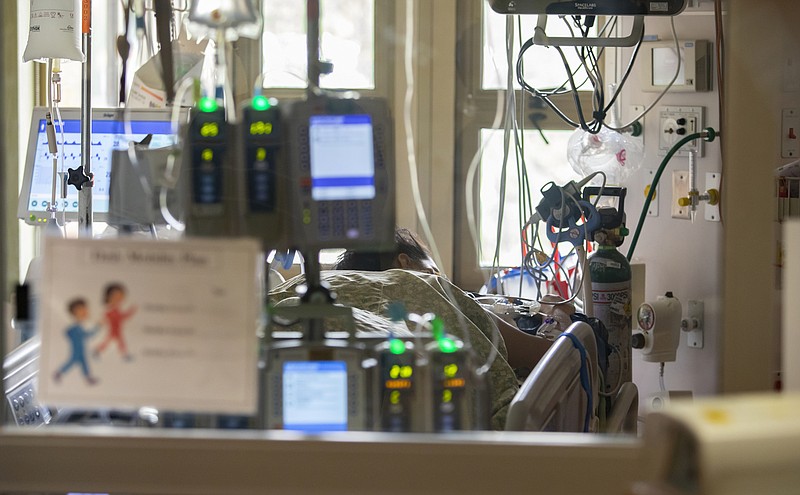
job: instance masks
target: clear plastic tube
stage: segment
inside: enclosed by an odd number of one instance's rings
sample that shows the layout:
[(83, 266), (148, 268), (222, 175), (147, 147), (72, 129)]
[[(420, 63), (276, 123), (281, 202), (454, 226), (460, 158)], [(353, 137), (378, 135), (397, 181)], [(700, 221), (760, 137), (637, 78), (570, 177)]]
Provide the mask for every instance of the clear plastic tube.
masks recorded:
[[(425, 211), (421, 196), (415, 150), (415, 144), (411, 117), (414, 92), (413, 54), (414, 24), (414, 0), (406, 0), (404, 67), (406, 88), (403, 109), (403, 117), (412, 193), (418, 218), (425, 237), (429, 244), (434, 261), (440, 268), (444, 266)], [(457, 304), (457, 300), (448, 283), (442, 283), (442, 287), (449, 301), (458, 309), (457, 316), (462, 330), (464, 343), (470, 348), (472, 348), (471, 336), (468, 329), (469, 323)], [(493, 329), (492, 348), (485, 363), (475, 371), (479, 375), (485, 374), (492, 365), (498, 353), (497, 348), (501, 337), (496, 324)]]
[[(177, 150), (181, 150), (180, 121), (180, 115), (181, 105), (187, 91), (193, 86), (194, 82), (192, 79), (185, 79), (179, 86), (176, 92), (175, 102), (172, 110), (171, 123), (172, 133), (176, 136), (176, 152), (171, 153), (168, 158), (165, 170), (165, 182), (169, 184), (177, 181), (177, 176), (180, 172), (175, 170), (179, 166), (176, 166), (176, 156)], [(165, 186), (161, 186), (159, 192), (159, 206), (161, 214), (169, 226), (179, 232), (185, 231), (185, 225), (173, 216), (168, 207), (168, 196), (169, 188)]]

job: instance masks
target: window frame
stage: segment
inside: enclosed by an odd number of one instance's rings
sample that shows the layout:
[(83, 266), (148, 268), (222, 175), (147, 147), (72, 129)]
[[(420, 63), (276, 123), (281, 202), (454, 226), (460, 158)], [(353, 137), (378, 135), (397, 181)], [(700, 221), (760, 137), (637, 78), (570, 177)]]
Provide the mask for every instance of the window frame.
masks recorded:
[[(457, 0), (457, 23), (458, 35), (456, 56), (457, 61), (456, 100), (461, 105), (455, 115), (456, 125), (455, 216), (454, 220), (455, 238), (460, 240), (454, 247), (454, 280), (459, 286), (478, 288), (486, 282), (491, 268), (480, 266), (480, 260), (472, 240), (468, 223), (466, 199), (466, 177), (471, 161), (480, 148), (481, 142), (480, 130), (491, 128), (497, 111), (498, 93), (505, 99), (506, 90), (488, 90), (482, 88), (483, 36), (482, 2), (467, 0)], [(540, 110), (545, 116), (540, 122), (541, 130), (572, 130), (570, 126), (559, 118), (551, 109), (546, 106)], [(577, 119), (571, 94), (552, 96), (551, 100), (573, 119)], [(527, 103), (532, 97), (517, 89), (517, 120), (524, 124), (527, 113)], [(472, 190), (476, 220), (480, 212), (480, 186), (477, 174)], [(591, 91), (580, 93), (581, 104), (586, 108), (591, 108)], [(602, 71), (605, 66), (605, 53), (598, 61)], [(505, 118), (505, 108), (500, 117)], [(526, 125), (524, 129), (532, 129)]]
[[(391, 98), (394, 84), (394, 45), (392, 41), (395, 9), (392, 0), (375, 0), (374, 11), (374, 39), (373, 66), (375, 87), (371, 89), (352, 89), (363, 97), (376, 97)], [(264, 93), (279, 100), (285, 100), (289, 101), (302, 99), (306, 94), (308, 88), (263, 88)], [(259, 39), (258, 46), (258, 61), (259, 73), (263, 72), (263, 45)], [(382, 64), (378, 63), (379, 54), (392, 63)], [(262, 3), (259, 7), (262, 13), (264, 8)]]

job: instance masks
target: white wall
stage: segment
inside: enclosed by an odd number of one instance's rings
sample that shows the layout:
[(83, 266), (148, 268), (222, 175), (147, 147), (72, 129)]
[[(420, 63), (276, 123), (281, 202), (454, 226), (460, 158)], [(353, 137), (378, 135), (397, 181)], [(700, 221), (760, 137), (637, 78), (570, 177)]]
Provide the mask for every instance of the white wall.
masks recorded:
[[(681, 301), (685, 315), (689, 300), (702, 300), (705, 304), (705, 346), (701, 349), (687, 347), (686, 334), (682, 335), (676, 363), (667, 363), (665, 374), (666, 387), (670, 390), (691, 390), (697, 397), (718, 392), (718, 337), (722, 329), (722, 227), (720, 223), (708, 222), (703, 219), (703, 206), (699, 208), (696, 222), (671, 218), (672, 170), (688, 170), (688, 158), (675, 156), (661, 178), (657, 199), (659, 214), (646, 220), (633, 260), (646, 263), (645, 300), (652, 300), (670, 290)], [(668, 93), (644, 120), (645, 160), (643, 167), (628, 181), (627, 225), (633, 231), (643, 206), (645, 185), (651, 181), (645, 169), (656, 170), (662, 159), (658, 154), (659, 108), (666, 105), (688, 105), (705, 107), (705, 126), (719, 127), (717, 83), (714, 77), (713, 91), (694, 93)], [(714, 41), (714, 17), (709, 13), (687, 12), (675, 18), (676, 31), (680, 40), (701, 39)], [(640, 58), (621, 96), (621, 113), (624, 120), (633, 116), (630, 105), (649, 105), (658, 93), (642, 92), (641, 72), (648, 69)], [(658, 364), (643, 361), (639, 352), (634, 349), (633, 378), (640, 390), (640, 403), (659, 390)], [(705, 156), (698, 159), (698, 188), (705, 186), (705, 172), (720, 172), (720, 142), (705, 143)], [(660, 40), (672, 40), (669, 19), (652, 17), (646, 20), (646, 35), (658, 35)], [(623, 49), (621, 61), (624, 69), (630, 57), (631, 49)], [(630, 237), (621, 249), (626, 254), (630, 243)], [(629, 19), (622, 31), (627, 34), (630, 28)]]

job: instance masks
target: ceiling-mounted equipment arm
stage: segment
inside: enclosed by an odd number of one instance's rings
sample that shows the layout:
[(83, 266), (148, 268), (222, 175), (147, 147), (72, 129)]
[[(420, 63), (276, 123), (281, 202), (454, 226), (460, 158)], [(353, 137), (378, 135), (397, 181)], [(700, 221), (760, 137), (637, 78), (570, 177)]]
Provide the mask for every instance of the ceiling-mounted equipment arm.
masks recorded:
[(599, 15), (610, 16), (617, 15), (636, 16), (641, 15), (674, 16), (682, 12), (688, 5), (688, 0), (667, 0), (653, 1), (631, 0), (595, 0), (591, 1), (579, 0), (488, 0), (491, 7), (495, 12), (502, 14), (521, 14), (576, 15)]
[(636, 45), (642, 38), (644, 31), (644, 16), (640, 15), (634, 17), (632, 29), (630, 35), (623, 37), (614, 38), (606, 37), (550, 37), (546, 35), (547, 15), (541, 14), (538, 18), (537, 25), (535, 29), (533, 40), (535, 45), (545, 46), (566, 47), (628, 47)]

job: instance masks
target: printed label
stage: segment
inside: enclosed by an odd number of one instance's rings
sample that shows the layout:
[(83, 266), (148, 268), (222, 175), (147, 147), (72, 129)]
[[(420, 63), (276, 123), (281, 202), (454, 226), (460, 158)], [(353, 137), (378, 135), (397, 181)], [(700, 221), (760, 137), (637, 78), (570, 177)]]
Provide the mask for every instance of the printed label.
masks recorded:
[(603, 322), (608, 331), (608, 342), (611, 352), (609, 356), (608, 367), (605, 378), (605, 392), (611, 392), (616, 388), (618, 383), (632, 380), (630, 343), (632, 334), (631, 323), (631, 304), (632, 294), (630, 281), (617, 283), (592, 283), (592, 295), (594, 315)]
[(668, 12), (669, 10), (669, 2), (650, 2), (650, 12)]

